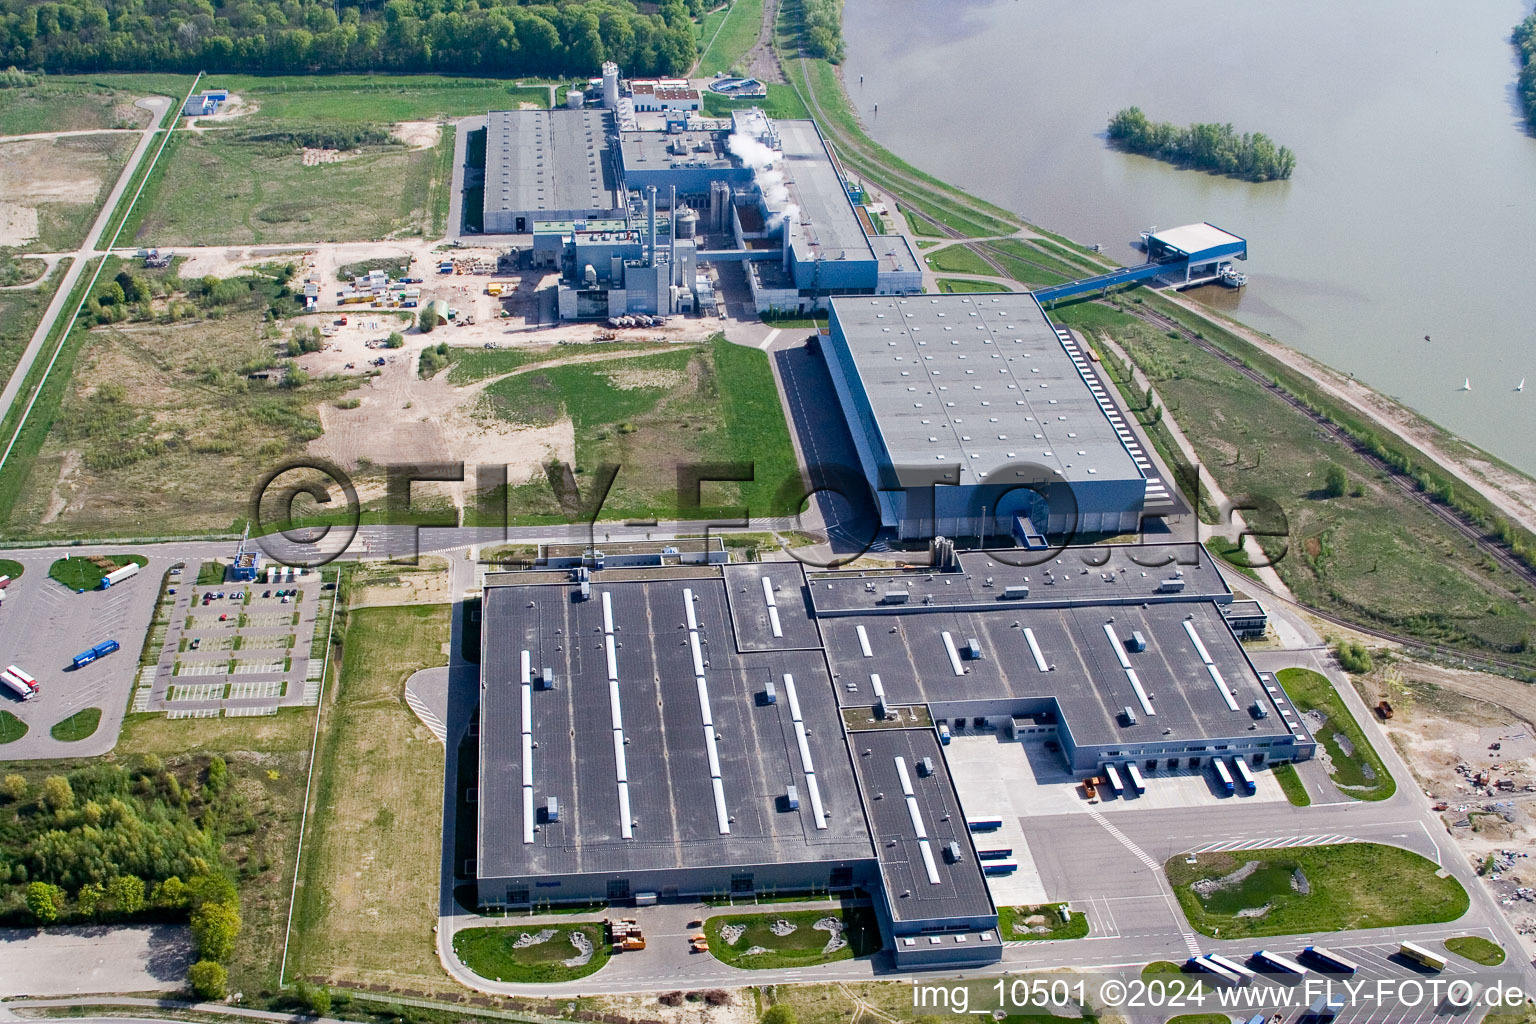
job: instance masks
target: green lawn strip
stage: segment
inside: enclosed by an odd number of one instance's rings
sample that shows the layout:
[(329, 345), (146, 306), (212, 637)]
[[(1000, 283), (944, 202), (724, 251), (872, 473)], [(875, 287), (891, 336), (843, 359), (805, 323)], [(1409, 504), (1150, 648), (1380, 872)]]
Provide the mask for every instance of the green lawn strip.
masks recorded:
[[(74, 590), (87, 590), (99, 588), (102, 579), (109, 570), (103, 568), (90, 558), (79, 556), (68, 556), (56, 560), (49, 568), (49, 577)], [(132, 563), (138, 564), (141, 568), (149, 563), (147, 557), (134, 554), (112, 554), (105, 557), (120, 568)]]
[(598, 345), (584, 345), (522, 346), (489, 350), (478, 347), (450, 347), (448, 357), (450, 368), (447, 382), (455, 386), (463, 386), (477, 381), (507, 373), (527, 365), (543, 362), (555, 362), (575, 356), (650, 351), (658, 353), (678, 350), (674, 347), (657, 345), (647, 342), (615, 342)]
[[(1222, 939), (1439, 923), (1458, 919), (1469, 907), (1469, 897), (1455, 877), (1440, 877), (1433, 862), (1409, 850), (1373, 843), (1346, 843), (1341, 845), (1211, 853), (1170, 859), (1165, 866), (1168, 879), (1191, 925), (1202, 934)], [(1191, 886), (1202, 878), (1224, 883), (1203, 897)], [(1304, 896), (1298, 887), (1303, 877), (1308, 891)]]
[(933, 252), (923, 257), (926, 263), (936, 271), (943, 272), (992, 276), (998, 275), (998, 271), (984, 260), (972, 249), (964, 245), (952, 245)]
[(100, 708), (90, 707), (78, 712), (52, 726), (50, 733), (53, 739), (63, 742), (73, 742), (83, 740), (94, 734), (98, 727), (102, 713)]
[(482, 114), (491, 109), (518, 109), (521, 103), (532, 103), (543, 109), (549, 105), (549, 88), (545, 85), (525, 85), (492, 79), (459, 78), (427, 75), (394, 76), (386, 75), (262, 76), (228, 74), (205, 76), (204, 87), (225, 89), (256, 105), (256, 110), (234, 123), (239, 124), (276, 121), (392, 123), (407, 120), (421, 120)]
[(704, 115), (712, 117), (728, 117), (733, 109), (760, 108), (771, 117), (782, 119), (810, 119), (811, 115), (800, 95), (790, 84), (766, 83), (766, 97), (736, 98), (705, 90), (702, 105)]
[[(866, 907), (845, 907), (779, 913), (747, 914), (724, 914), (709, 917), (704, 924), (704, 932), (709, 942), (710, 950), (722, 963), (742, 969), (791, 968), (860, 957), (876, 952), (882, 945), (877, 921), (872, 910)], [(846, 945), (830, 953), (823, 952), (832, 934), (813, 926), (825, 917), (841, 920)], [(745, 927), (734, 943), (727, 943), (721, 930), (727, 927)], [(795, 928), (786, 935), (775, 934), (773, 925), (782, 920)], [(764, 952), (747, 954), (753, 948), (761, 948)]]
[(451, 206), (453, 166), (455, 149), (456, 129), (455, 125), (445, 125), (441, 130), (440, 138), (434, 150), (434, 158), (428, 204), (430, 217), (429, 234), (431, 238), (440, 238), (446, 233)]
[(998, 907), (999, 930), (1003, 941), (1032, 940), (1059, 940), (1083, 938), (1090, 932), (1086, 914), (1070, 910), (1067, 920), (1063, 921), (1059, 911), (1065, 904), (1046, 904), (1036, 906)]
[[(173, 132), (144, 178), (142, 190), (135, 181), (134, 188), (138, 190), (137, 201), (122, 209), (123, 216), (120, 222), (115, 211), (113, 220), (117, 224), (114, 237), (119, 245), (131, 245), (136, 243), (142, 231), (147, 212), (158, 204), (169, 167), (175, 162), (183, 147), (192, 136), (188, 133), (177, 133)], [(131, 192), (119, 203), (129, 202), (132, 196)], [(141, 162), (141, 167), (149, 163), (147, 159)], [(156, 244), (156, 240), (149, 240), (149, 244)]]
[(90, 80), (85, 76), (49, 76), (29, 85), (0, 90), (0, 135), (8, 136), (49, 132), (143, 127), (150, 113), (139, 107), (119, 114), (119, 110), (148, 93), (140, 90), (131, 91)]
[(0, 744), (10, 743), (20, 739), (28, 732), (27, 724), (8, 710), (0, 709)]
[(946, 294), (969, 293), (991, 293), (999, 291), (999, 286), (986, 282), (967, 280), (939, 278), (937, 282), (940, 292)]
[(223, 583), (227, 566), (224, 562), (214, 559), (209, 559), (202, 562), (199, 566), (195, 583), (199, 586), (217, 586)]
[[(164, 156), (157, 143), (152, 143), (135, 168), (98, 240), (100, 248), (108, 248), (118, 241), (129, 242), (130, 238), (120, 238), (127, 218), (141, 195), (141, 184), (160, 162), (157, 158)], [(166, 140), (166, 150), (172, 143)]]
[(9, 576), (12, 581), (19, 579), (23, 575), (25, 568), (22, 563), (10, 559), (0, 558), (0, 576)]
[(752, 464), (754, 479), (740, 486), (742, 501), (753, 517), (792, 515), (799, 511), (800, 495), (794, 486), (800, 482), (799, 468), (766, 352), (733, 344), (717, 335), (712, 344), (716, 376), (721, 392), (725, 424), (726, 444), (717, 457)]
[(1212, 536), (1203, 543), (1208, 552), (1225, 566), (1230, 568), (1250, 579), (1258, 581), (1258, 575), (1249, 564), (1249, 557), (1245, 549), (1226, 537)]
[(701, 76), (708, 76), (727, 71), (740, 62), (756, 41), (763, 16), (763, 0), (733, 0), (726, 14), (708, 35), (703, 35), (699, 42), (707, 48), (701, 57), (695, 73)]
[[(478, 975), (489, 980), (518, 983), (554, 983), (582, 978), (601, 970), (611, 956), (610, 945), (604, 941), (604, 930), (601, 922), (581, 922), (555, 926), (499, 927), (465, 929), (454, 934), (453, 945), (455, 954), (463, 964)], [(582, 955), (570, 940), (571, 934), (578, 932), (585, 936), (594, 951), (587, 962), (578, 966), (566, 966), (563, 961)], [(513, 947), (522, 935), (545, 936), (544, 940), (518, 948)]]
[(1288, 762), (1281, 762), (1272, 765), (1272, 773), (1291, 804), (1298, 807), (1305, 807), (1310, 805), (1312, 801), (1294, 765)]
[(1506, 952), (1500, 944), (1480, 936), (1470, 935), (1446, 939), (1442, 945), (1451, 953), (1485, 966), (1497, 966), (1503, 963), (1506, 958)]
[[(1365, 800), (1385, 800), (1395, 793), (1395, 782), (1372, 746), (1328, 679), (1320, 674), (1305, 668), (1287, 668), (1279, 671), (1276, 676), (1295, 707), (1301, 712), (1318, 711), (1327, 721), (1315, 737), (1325, 747), (1331, 762), (1330, 773), (1335, 783), (1345, 795)], [(1341, 733), (1353, 753), (1347, 753), (1337, 737)], [(1367, 775), (1362, 765), (1369, 765), (1374, 778)]]

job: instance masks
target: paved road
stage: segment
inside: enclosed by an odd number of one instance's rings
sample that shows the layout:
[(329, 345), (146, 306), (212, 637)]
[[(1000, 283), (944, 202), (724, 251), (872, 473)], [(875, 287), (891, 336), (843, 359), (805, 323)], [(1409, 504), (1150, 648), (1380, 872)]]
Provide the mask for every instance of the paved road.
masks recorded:
[[(0, 394), (0, 421), (7, 415), (57, 319), (63, 312), (69, 294), (79, 279), (87, 262), (100, 253), (101, 236), (145, 154), (156, 141), (160, 131), (158, 125), (172, 100), (163, 96), (138, 100), (136, 105), (149, 110), (152, 115), (149, 125), (140, 132), (140, 140), (124, 166), (117, 182), (101, 207), (79, 250), (73, 253), (73, 258), (11, 377)], [(10, 452), (7, 446), (4, 456), (0, 456), (0, 467)], [(9, 445), (11, 439), (4, 439), (4, 443)]]

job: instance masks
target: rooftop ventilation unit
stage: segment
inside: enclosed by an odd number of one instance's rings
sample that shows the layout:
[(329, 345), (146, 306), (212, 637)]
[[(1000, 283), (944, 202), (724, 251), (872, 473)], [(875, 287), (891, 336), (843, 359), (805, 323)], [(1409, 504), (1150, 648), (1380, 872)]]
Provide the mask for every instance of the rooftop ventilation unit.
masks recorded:
[(944, 848), (945, 859), (950, 863), (958, 863), (961, 859), (961, 848), (957, 841), (952, 840), (947, 843)]
[(1029, 585), (1012, 585), (1005, 587), (1001, 597), (1004, 599), (1024, 599), (1029, 596), (1030, 590)]
[(883, 596), (882, 603), (887, 604), (904, 604), (908, 602), (910, 596), (908, 591), (904, 589), (887, 589)]
[(763, 693), (764, 703), (771, 705), (777, 703), (777, 691), (775, 682), (770, 680), (765, 683), (765, 688)]
[(786, 801), (788, 809), (793, 810), (798, 810), (800, 805), (798, 790), (796, 786), (791, 784), (786, 787)]
[(1134, 711), (1131, 706), (1125, 706), (1122, 711), (1121, 715), (1122, 719), (1127, 726), (1133, 726), (1137, 724), (1137, 719)]
[(968, 638), (965, 651), (966, 657), (971, 660), (979, 660), (983, 657), (978, 638)]
[(546, 821), (553, 823), (559, 821), (559, 807), (558, 798), (551, 796), (547, 798), (546, 807)]
[(928, 777), (933, 775), (935, 771), (935, 766), (931, 757), (924, 756), (917, 764), (918, 774), (922, 777)]
[(1185, 581), (1180, 578), (1169, 578), (1161, 581), (1158, 587), (1158, 591), (1166, 593), (1183, 591), (1185, 587)]
[(1126, 643), (1127, 648), (1133, 652), (1142, 652), (1146, 650), (1146, 640), (1143, 634), (1138, 631), (1133, 631)]
[(556, 678), (552, 667), (546, 666), (542, 670), (537, 682), (537, 688), (541, 690), (551, 690), (555, 688)]

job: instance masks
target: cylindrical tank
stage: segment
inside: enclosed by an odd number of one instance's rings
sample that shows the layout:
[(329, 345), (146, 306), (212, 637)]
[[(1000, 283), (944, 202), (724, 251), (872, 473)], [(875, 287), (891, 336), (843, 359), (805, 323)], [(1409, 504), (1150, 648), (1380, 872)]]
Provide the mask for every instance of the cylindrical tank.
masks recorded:
[(602, 64), (603, 94), (603, 104), (606, 109), (613, 109), (617, 107), (619, 96), (619, 71), (617, 65), (610, 61)]
[(584, 91), (573, 89), (568, 91), (566, 99), (568, 108), (573, 109), (579, 109), (583, 106), (585, 98)]
[(678, 211), (676, 218), (676, 229), (677, 237), (681, 239), (690, 239), (695, 238), (699, 216), (690, 208), (685, 207)]

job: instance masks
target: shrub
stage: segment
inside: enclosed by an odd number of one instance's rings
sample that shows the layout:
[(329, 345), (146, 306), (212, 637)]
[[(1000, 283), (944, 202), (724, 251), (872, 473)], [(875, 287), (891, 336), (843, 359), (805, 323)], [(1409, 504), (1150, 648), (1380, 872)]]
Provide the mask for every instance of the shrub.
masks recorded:
[(26, 906), (38, 923), (48, 924), (57, 920), (65, 908), (66, 894), (61, 887), (36, 880), (27, 886), (25, 897)]
[(1335, 654), (1340, 665), (1346, 672), (1353, 674), (1365, 674), (1373, 670), (1373, 660), (1369, 650), (1363, 644), (1352, 641), (1343, 641), (1338, 644)]
[(23, 799), (27, 795), (28, 787), (25, 777), (13, 773), (5, 776), (0, 782), (0, 795), (13, 802)]
[(200, 960), (188, 969), (188, 978), (193, 994), (200, 999), (207, 1000), (223, 999), (227, 994), (227, 970), (222, 964), (208, 960)]
[(398, 349), (404, 347), (404, 336), (399, 332), (391, 332), (385, 342), (386, 347), (390, 349)]
[(235, 942), (240, 926), (238, 910), (233, 905), (222, 903), (207, 903), (193, 912), (191, 920), (191, 927), (194, 943), (201, 959), (220, 961), (227, 961), (233, 953)]
[(1328, 498), (1339, 498), (1346, 494), (1348, 487), (1348, 480), (1345, 470), (1339, 465), (1330, 463), (1325, 470), (1325, 492)]
[(760, 1019), (760, 1024), (797, 1024), (797, 1018), (793, 1008), (786, 1004), (779, 1003), (769, 1008)]

